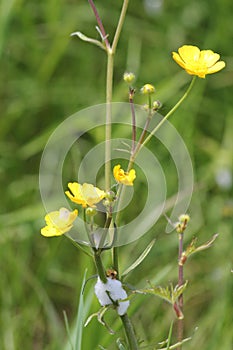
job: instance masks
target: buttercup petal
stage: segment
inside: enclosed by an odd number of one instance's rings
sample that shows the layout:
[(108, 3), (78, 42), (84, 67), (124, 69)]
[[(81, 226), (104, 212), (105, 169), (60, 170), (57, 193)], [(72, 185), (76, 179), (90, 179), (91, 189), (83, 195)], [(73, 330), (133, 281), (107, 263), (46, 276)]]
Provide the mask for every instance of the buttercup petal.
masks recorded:
[(173, 58), (176, 62), (177, 63), (183, 68), (185, 69), (186, 65), (185, 62), (184, 62), (179, 54), (175, 52), (172, 52)]
[(220, 59), (220, 55), (210, 50), (202, 50), (200, 54), (200, 63), (203, 62), (207, 67), (211, 67), (212, 66)]
[(200, 50), (198, 47), (190, 45), (184, 45), (178, 49), (178, 52), (184, 62), (187, 64), (193, 63), (198, 61), (199, 59), (200, 54)]
[(71, 183), (68, 183), (68, 187), (70, 191), (66, 191), (65, 193), (71, 201), (72, 201), (77, 204), (81, 204), (84, 208), (85, 206), (86, 208), (87, 204), (85, 200), (82, 195), (81, 186), (79, 183), (75, 182)]
[(214, 65), (212, 67), (208, 68), (208, 74), (216, 73), (217, 72), (224, 68), (226, 65), (224, 61), (220, 61), (218, 62)]
[(93, 206), (101, 201), (105, 196), (106, 195), (105, 192), (95, 187), (91, 184), (84, 183), (82, 186), (81, 192), (84, 199), (88, 205), (92, 207)]

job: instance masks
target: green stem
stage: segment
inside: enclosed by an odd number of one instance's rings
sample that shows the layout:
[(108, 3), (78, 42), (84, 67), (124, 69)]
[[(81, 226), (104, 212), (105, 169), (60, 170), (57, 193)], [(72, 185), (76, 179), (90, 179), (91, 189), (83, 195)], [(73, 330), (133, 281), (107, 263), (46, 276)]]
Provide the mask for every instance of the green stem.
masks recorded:
[(120, 16), (117, 27), (113, 41), (112, 48), (112, 52), (115, 53), (119, 39), (121, 33), (125, 18), (129, 2), (129, 0), (124, 0), (122, 7), (121, 13)]
[[(178, 108), (187, 97), (192, 89), (196, 79), (196, 77), (195, 75), (192, 79), (190, 84), (188, 88), (184, 94), (171, 110), (169, 111), (159, 123), (152, 131), (149, 136), (145, 139), (140, 148), (138, 151), (139, 152), (141, 148), (147, 144), (152, 137), (157, 131), (164, 123)], [(136, 158), (136, 155), (135, 156)]]
[(105, 190), (109, 192), (111, 185), (111, 128), (112, 112), (111, 108), (112, 98), (113, 74), (114, 61), (114, 57), (122, 29), (126, 14), (128, 6), (129, 0), (124, 0), (120, 16), (115, 34), (113, 40), (112, 47), (107, 47), (107, 65), (106, 88), (106, 118), (105, 141)]
[(125, 331), (128, 341), (129, 345), (129, 349), (132, 350), (138, 350), (139, 348), (137, 342), (137, 341), (132, 324), (127, 314), (122, 315), (124, 316), (120, 316), (123, 324), (124, 326)]
[[(105, 140), (105, 187), (106, 191), (110, 191), (111, 179), (111, 131), (112, 111), (111, 107), (112, 99), (113, 73), (114, 63), (114, 57), (124, 22), (129, 2), (129, 0), (124, 0), (123, 3), (121, 12), (116, 31), (114, 37), (112, 47), (108, 46), (108, 42), (106, 42), (107, 60), (106, 88), (106, 117)], [(137, 342), (133, 328), (129, 318), (127, 314), (120, 316), (124, 327), (130, 350), (138, 350)], [(99, 250), (94, 250), (94, 256), (95, 262), (99, 277), (103, 283), (107, 283), (107, 279), (101, 258), (101, 249), (97, 249)], [(113, 251), (113, 255), (114, 265), (118, 268), (118, 248), (114, 247)], [(102, 34), (105, 32), (99, 17), (97, 11), (94, 11)], [(92, 0), (90, 2), (93, 10), (95, 6)]]
[(113, 267), (115, 271), (117, 271), (118, 276), (117, 274), (118, 279), (120, 279), (119, 265), (118, 262), (118, 246), (114, 246), (116, 247), (113, 247)]
[(107, 281), (107, 279), (104, 267), (102, 262), (101, 255), (101, 250), (94, 250), (94, 258), (97, 271), (98, 275), (103, 283), (106, 283)]
[(105, 137), (105, 143), (106, 141), (105, 148), (105, 190), (109, 192), (111, 185), (111, 131), (112, 109), (111, 105), (112, 99), (112, 93), (113, 77), (114, 55), (114, 54), (110, 48), (108, 51), (107, 49), (107, 66), (106, 87), (106, 116)]

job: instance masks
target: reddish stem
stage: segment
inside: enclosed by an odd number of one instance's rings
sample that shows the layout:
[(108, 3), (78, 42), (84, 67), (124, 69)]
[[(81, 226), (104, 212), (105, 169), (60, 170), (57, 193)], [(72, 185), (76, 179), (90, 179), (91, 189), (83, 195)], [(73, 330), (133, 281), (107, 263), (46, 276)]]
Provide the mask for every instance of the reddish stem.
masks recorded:
[(129, 90), (129, 101), (131, 109), (132, 119), (132, 147), (131, 154), (133, 154), (135, 148), (136, 134), (136, 122), (135, 111), (133, 99), (134, 95), (134, 89), (130, 87)]
[(100, 17), (98, 13), (97, 9), (93, 1), (94, 0), (88, 0), (91, 7), (93, 11), (96, 18), (97, 24), (98, 22), (98, 26), (102, 35), (102, 39), (103, 39), (105, 43), (107, 48), (109, 49), (110, 47), (109, 41), (108, 41), (106, 33)]
[[(179, 319), (178, 322), (178, 342), (181, 342), (183, 339), (184, 323), (183, 319)], [(180, 233), (179, 236), (179, 245), (178, 262), (181, 259), (183, 251), (183, 233)], [(178, 266), (178, 284), (179, 286), (183, 285), (184, 281), (183, 280), (183, 266), (179, 265)], [(179, 296), (178, 301), (178, 305), (181, 312), (183, 315), (183, 293)], [(178, 348), (178, 350), (182, 350), (182, 346), (181, 344)]]

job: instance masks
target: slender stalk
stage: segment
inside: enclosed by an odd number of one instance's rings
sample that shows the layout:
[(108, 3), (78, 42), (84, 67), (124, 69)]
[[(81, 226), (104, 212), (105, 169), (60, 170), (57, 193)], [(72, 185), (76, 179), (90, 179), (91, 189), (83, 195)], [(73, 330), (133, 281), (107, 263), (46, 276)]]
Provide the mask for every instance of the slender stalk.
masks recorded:
[(131, 109), (132, 121), (132, 142), (131, 155), (133, 154), (135, 149), (136, 135), (136, 120), (134, 104), (133, 98), (134, 96), (134, 89), (130, 87), (129, 90), (129, 101)]
[(104, 230), (101, 237), (99, 244), (99, 249), (103, 250), (103, 248), (105, 244), (105, 242), (108, 232), (110, 226), (112, 221), (112, 209), (110, 209), (107, 215), (107, 218), (104, 226)]
[(109, 42), (102, 22), (96, 7), (93, 0), (88, 0), (91, 7), (93, 11), (101, 33), (103, 41), (105, 42), (107, 55), (107, 61), (106, 84), (106, 115), (105, 138), (106, 143), (105, 148), (105, 187), (106, 191), (110, 191), (110, 185), (111, 163), (111, 111), (112, 93), (113, 75), (114, 57), (114, 53)]
[[(178, 338), (178, 342), (181, 342), (183, 339), (184, 324), (184, 320), (183, 319), (179, 319), (178, 322), (178, 327), (177, 332)], [(179, 234), (179, 245), (178, 262), (181, 259), (183, 250), (183, 232)], [(178, 284), (179, 286), (183, 285), (184, 281), (183, 274), (183, 266), (179, 265), (178, 270)], [(180, 311), (183, 313), (183, 294), (181, 294), (178, 299), (178, 303)], [(182, 350), (182, 343), (178, 348), (178, 350)]]
[(124, 0), (122, 7), (122, 8), (120, 16), (117, 27), (114, 37), (112, 45), (112, 49), (113, 53), (115, 53), (119, 39), (121, 33), (125, 18), (129, 2), (129, 0)]
[(112, 112), (111, 107), (112, 97), (113, 75), (114, 57), (119, 39), (125, 18), (128, 6), (129, 0), (124, 0), (121, 12), (116, 31), (114, 37), (112, 47), (107, 47), (107, 65), (106, 88), (106, 118), (105, 141), (105, 190), (109, 192), (111, 185), (111, 126)]
[(96, 20), (98, 24), (99, 29), (101, 33), (103, 41), (104, 41), (107, 49), (111, 48), (110, 47), (110, 46), (105, 30), (100, 17), (98, 13), (97, 9), (93, 1), (94, 0), (88, 0), (91, 7), (93, 11), (96, 18)]
[(111, 128), (112, 112), (112, 108), (111, 104), (112, 100), (112, 93), (113, 77), (114, 55), (112, 51), (108, 49), (107, 54), (107, 65), (106, 86), (106, 115), (105, 136), (105, 186), (105, 190), (109, 192), (111, 185)]
[(135, 146), (134, 151), (131, 155), (127, 170), (128, 172), (131, 169), (135, 161), (136, 157), (142, 146), (143, 141), (146, 135), (149, 124), (151, 120), (151, 118), (152, 117), (148, 116), (142, 132), (140, 136), (139, 140), (136, 147)]
[(190, 84), (188, 88), (184, 94), (171, 110), (169, 111), (159, 123), (152, 131), (145, 140), (142, 144), (140, 148), (141, 148), (147, 144), (152, 137), (157, 131), (164, 123), (178, 108), (186, 98), (189, 94), (194, 85), (194, 84), (196, 80), (196, 76), (195, 75), (192, 79)]
[(122, 315), (124, 316), (120, 316), (123, 324), (124, 326), (125, 331), (128, 341), (130, 350), (138, 350), (139, 348), (137, 342), (132, 324), (127, 314)]
[(120, 278), (119, 264), (118, 261), (118, 248), (119, 250), (118, 246), (114, 246), (113, 249), (113, 267), (116, 272), (117, 270), (118, 278), (119, 280)]

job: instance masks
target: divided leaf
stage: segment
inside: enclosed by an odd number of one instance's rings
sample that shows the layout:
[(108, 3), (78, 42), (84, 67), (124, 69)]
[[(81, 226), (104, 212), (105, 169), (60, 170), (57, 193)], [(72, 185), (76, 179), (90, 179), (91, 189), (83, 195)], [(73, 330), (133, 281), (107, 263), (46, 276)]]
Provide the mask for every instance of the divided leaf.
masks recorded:
[(108, 331), (110, 334), (114, 334), (115, 332), (108, 326), (103, 317), (104, 317), (105, 312), (112, 306), (110, 305), (106, 306), (103, 306), (98, 312), (94, 313), (88, 317), (87, 321), (85, 322), (84, 327), (86, 327), (94, 317), (97, 317), (98, 322), (102, 324)]
[(196, 247), (197, 239), (196, 237), (193, 238), (191, 242), (186, 249), (182, 254), (181, 259), (180, 257), (179, 265), (182, 266), (184, 265), (188, 257), (197, 252), (200, 251), (207, 249), (212, 246), (213, 242), (215, 241), (218, 236), (218, 234), (214, 234), (212, 238), (205, 243), (198, 247)]
[(157, 296), (164, 300), (173, 305), (181, 294), (183, 294), (184, 291), (187, 286), (188, 282), (187, 280), (183, 285), (179, 286), (178, 285), (174, 288), (172, 284), (169, 286), (165, 287), (157, 286), (150, 288), (142, 289), (138, 290), (134, 290), (133, 293), (144, 294), (148, 294)]

